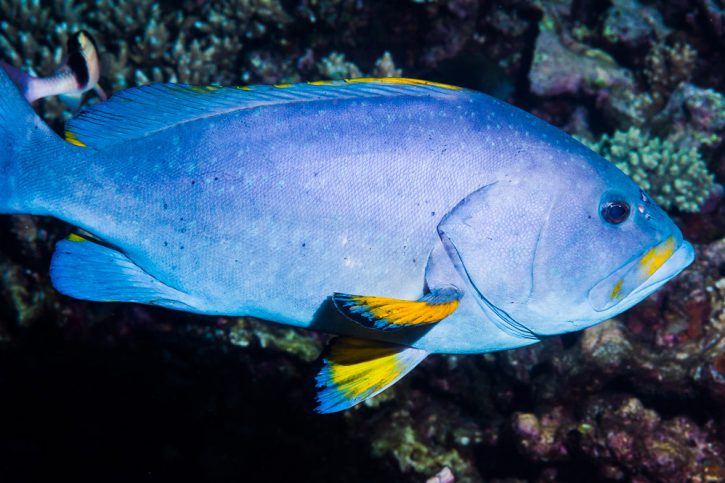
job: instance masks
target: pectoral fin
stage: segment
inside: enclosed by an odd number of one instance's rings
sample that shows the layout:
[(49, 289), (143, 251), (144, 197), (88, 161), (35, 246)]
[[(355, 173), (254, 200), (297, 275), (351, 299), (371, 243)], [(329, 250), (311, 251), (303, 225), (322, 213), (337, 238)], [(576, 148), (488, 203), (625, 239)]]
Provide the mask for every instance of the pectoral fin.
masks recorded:
[(412, 301), (383, 297), (354, 295), (339, 293), (333, 294), (333, 301), (340, 312), (352, 320), (366, 327), (379, 330), (394, 330), (406, 327), (426, 325), (436, 323), (453, 313), (458, 306), (462, 293), (454, 287), (446, 287), (447, 288), (434, 289), (418, 300)]
[(429, 353), (418, 349), (375, 341), (351, 338), (337, 338), (332, 341), (323, 360), (324, 365), (316, 379), (319, 390), (317, 397), (318, 404), (316, 411), (320, 413), (330, 413), (345, 410), (381, 392), (395, 383), (421, 362)]

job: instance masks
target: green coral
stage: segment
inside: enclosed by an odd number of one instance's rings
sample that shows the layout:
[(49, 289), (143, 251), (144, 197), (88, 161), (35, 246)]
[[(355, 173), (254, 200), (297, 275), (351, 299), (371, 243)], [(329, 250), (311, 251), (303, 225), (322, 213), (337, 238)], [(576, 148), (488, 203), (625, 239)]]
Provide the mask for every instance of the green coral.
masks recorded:
[(413, 427), (401, 424), (382, 432), (373, 439), (372, 448), (372, 454), (377, 457), (381, 457), (389, 455), (394, 457), (398, 464), (399, 468), (403, 473), (412, 472), (420, 475), (433, 474), (445, 467), (451, 468), (454, 474), (465, 474), (470, 472), (469, 465), (455, 448), (446, 449), (442, 446), (432, 445), (428, 442), (423, 441)]
[(603, 135), (597, 143), (585, 142), (591, 148), (612, 162), (652, 196), (657, 203), (665, 209), (675, 208), (687, 212), (698, 212), (709, 195), (715, 177), (708, 171), (707, 166), (700, 153), (696, 147), (681, 148), (669, 140), (648, 135), (639, 128), (633, 127), (626, 131), (617, 131), (612, 135)]
[(306, 332), (293, 328), (285, 327), (248, 317), (237, 318), (229, 333), (229, 341), (234, 345), (241, 347), (257, 346), (264, 349), (270, 349), (290, 354), (304, 361), (311, 362), (317, 358), (321, 350), (321, 342), (313, 338)]

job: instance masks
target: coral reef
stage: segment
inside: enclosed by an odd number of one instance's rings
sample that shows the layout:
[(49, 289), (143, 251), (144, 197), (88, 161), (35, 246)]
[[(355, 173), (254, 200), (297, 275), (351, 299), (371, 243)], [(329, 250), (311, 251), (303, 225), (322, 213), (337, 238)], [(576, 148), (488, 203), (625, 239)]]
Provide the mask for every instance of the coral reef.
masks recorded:
[(617, 131), (612, 136), (604, 135), (595, 143), (589, 143), (590, 147), (617, 165), (622, 171), (633, 179), (665, 209), (676, 208), (682, 211), (698, 212), (707, 199), (713, 187), (714, 177), (708, 170), (706, 164), (695, 146), (685, 150), (667, 140), (649, 136), (638, 128), (633, 127), (626, 131)]
[(539, 35), (536, 42), (529, 78), (532, 92), (540, 96), (550, 96), (582, 93), (594, 95), (603, 90), (619, 86), (629, 91), (633, 86), (632, 74), (627, 70), (620, 68), (611, 56), (602, 50), (587, 47), (571, 40), (565, 42), (552, 24), (553, 20), (546, 18), (541, 22)]
[[(434, 482), (525, 481), (725, 481), (725, 189), (725, 72), (725, 4), (719, 0), (692, 2), (502, 0), (414, 0), (394, 3), (347, 0), (228, 0), (160, 2), (0, 0), (0, 59), (45, 76), (61, 63), (67, 34), (84, 28), (99, 42), (103, 65), (102, 86), (110, 93), (149, 81), (229, 84), (291, 82), (327, 78), (406, 75), (484, 89), (578, 135), (638, 181), (664, 207), (673, 211), (687, 238), (697, 242), (697, 261), (680, 277), (624, 315), (581, 333), (553, 337), (520, 350), (474, 356), (431, 356), (396, 387), (343, 414), (320, 417), (312, 414), (314, 362), (327, 337), (247, 318), (204, 317), (132, 305), (87, 303), (60, 296), (50, 286), (47, 269), (54, 244), (71, 229), (54, 220), (24, 216), (0, 218), (0, 357), (3, 400), (0, 464), (4, 474), (40, 479), (44, 467), (65, 475), (94, 478), (115, 467), (118, 479), (134, 481), (149, 475), (204, 480), (429, 481)], [(70, 114), (57, 99), (40, 100), (36, 109), (59, 131)]]
[(318, 64), (318, 70), (321, 76), (322, 77), (336, 80), (340, 79), (362, 77), (362, 74), (359, 68), (354, 64), (345, 60), (345, 55), (337, 52), (333, 52), (328, 56), (322, 58)]

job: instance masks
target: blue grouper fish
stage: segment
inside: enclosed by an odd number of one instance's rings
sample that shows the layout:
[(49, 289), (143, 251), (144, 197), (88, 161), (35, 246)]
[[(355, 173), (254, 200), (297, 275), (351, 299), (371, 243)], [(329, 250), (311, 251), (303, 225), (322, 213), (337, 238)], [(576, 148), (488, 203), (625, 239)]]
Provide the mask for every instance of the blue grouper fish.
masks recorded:
[(614, 166), (561, 131), (524, 112), (481, 93), (426, 81), (393, 78), (267, 86), (228, 87), (158, 84), (129, 89), (80, 113), (68, 123), (64, 141), (42, 122), (0, 68), (0, 212), (54, 216), (84, 231), (58, 243), (51, 265), (52, 284), (61, 292), (80, 299), (145, 303), (203, 314), (245, 315), (336, 334), (317, 379), (319, 412), (340, 411), (371, 397), (397, 381), (431, 353), (480, 353), (526, 346), (548, 336), (579, 330), (613, 317), (652, 293), (690, 264), (695, 254), (671, 220), (639, 187)]

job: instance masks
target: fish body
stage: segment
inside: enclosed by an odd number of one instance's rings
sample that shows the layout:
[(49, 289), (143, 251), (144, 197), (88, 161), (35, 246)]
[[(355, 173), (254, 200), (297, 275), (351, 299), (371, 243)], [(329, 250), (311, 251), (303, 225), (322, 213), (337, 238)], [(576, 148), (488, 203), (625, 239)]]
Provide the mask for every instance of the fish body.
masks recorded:
[(81, 31), (73, 34), (68, 39), (65, 59), (52, 75), (45, 77), (38, 77), (25, 73), (11, 65), (0, 61), (0, 68), (3, 68), (29, 103), (42, 98), (57, 95), (67, 104), (74, 109), (78, 109), (84, 94), (93, 89), (101, 99), (106, 100), (106, 94), (98, 84), (100, 76), (100, 64), (95, 42), (89, 32)]
[[(405, 348), (388, 352), (349, 341), (331, 357), (343, 357), (351, 349), (367, 356), (352, 365), (328, 363), (318, 379), (322, 412), (347, 408), (392, 384), (429, 353), (477, 353), (523, 346), (549, 335), (577, 330), (598, 323), (632, 306), (690, 264), (694, 253), (670, 219), (621, 171), (559, 130), (518, 109), (480, 93), (427, 82), (399, 79), (377, 79), (346, 82), (230, 88), (159, 85), (129, 90), (86, 111), (68, 124), (67, 143), (39, 130), (16, 139), (13, 151), (0, 160), (0, 211), (51, 215), (92, 233), (94, 240), (78, 237), (59, 243), (50, 272), (59, 291), (79, 298), (141, 302), (205, 314), (244, 315)], [(41, 122), (20, 108), (1, 84), (0, 131), (12, 105), (36, 126)], [(370, 371), (371, 363), (385, 361), (385, 371)], [(368, 381), (358, 388), (344, 381)], [(349, 367), (364, 367), (361, 373), (349, 373)]]

